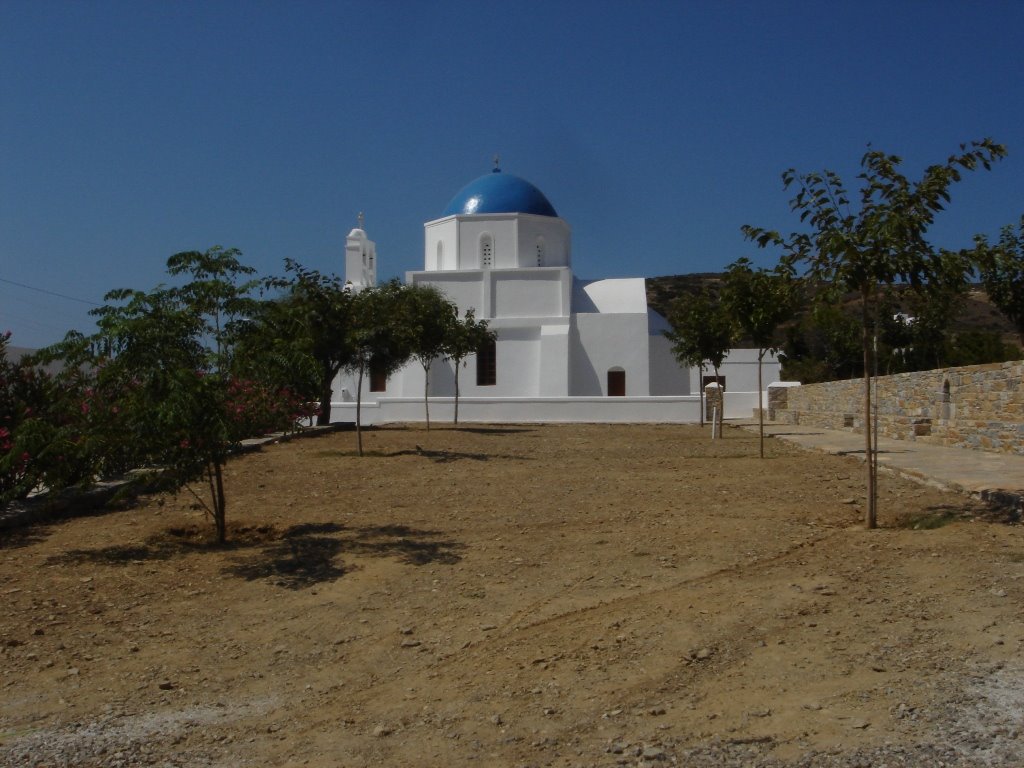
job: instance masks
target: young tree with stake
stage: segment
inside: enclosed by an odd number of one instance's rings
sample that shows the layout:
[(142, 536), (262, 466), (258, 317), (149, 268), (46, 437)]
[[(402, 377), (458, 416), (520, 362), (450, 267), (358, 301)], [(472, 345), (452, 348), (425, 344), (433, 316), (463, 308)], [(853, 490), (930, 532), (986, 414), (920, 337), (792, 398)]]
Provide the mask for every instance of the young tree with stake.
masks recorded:
[(790, 205), (806, 228), (784, 237), (777, 232), (747, 225), (742, 228), (746, 237), (762, 247), (779, 246), (790, 259), (806, 265), (812, 278), (858, 294), (861, 304), (861, 336), (864, 365), (864, 424), (868, 501), (864, 523), (869, 529), (877, 526), (877, 490), (872, 438), (870, 376), (872, 369), (872, 331), (880, 289), (899, 281), (917, 285), (938, 269), (936, 250), (925, 238), (936, 214), (950, 201), (949, 188), (961, 179), (964, 172), (982, 168), (989, 169), (992, 162), (1005, 156), (1006, 149), (989, 138), (963, 146), (943, 163), (927, 167), (919, 181), (913, 182), (900, 172), (901, 158), (875, 150), (868, 151), (861, 160), (860, 191), (853, 203), (840, 177), (830, 170), (802, 175), (791, 168), (783, 174), (784, 187), (797, 189)]

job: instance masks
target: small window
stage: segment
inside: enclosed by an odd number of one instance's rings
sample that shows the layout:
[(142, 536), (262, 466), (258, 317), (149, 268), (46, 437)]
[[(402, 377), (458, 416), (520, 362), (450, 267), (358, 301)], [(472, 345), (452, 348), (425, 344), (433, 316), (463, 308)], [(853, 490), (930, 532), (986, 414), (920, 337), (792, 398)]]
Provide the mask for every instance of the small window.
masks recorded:
[(444, 250), (442, 241), (438, 241), (436, 248), (436, 263), (435, 268), (440, 271), (444, 269), (444, 264), (443, 260)]
[(496, 343), (490, 340), (477, 350), (476, 356), (477, 376), (476, 382), (478, 386), (491, 386), (496, 384)]
[(537, 266), (544, 266), (545, 246), (543, 237), (538, 237), (536, 244), (536, 252)]
[(611, 397), (624, 397), (626, 393), (626, 375), (624, 370), (620, 368), (612, 368), (607, 373), (607, 394)]
[(492, 236), (488, 234), (481, 235), (480, 246), (480, 258), (481, 268), (485, 269), (489, 269), (493, 267), (493, 240)]
[(388, 377), (386, 372), (372, 366), (371, 365), (370, 374), (370, 392), (385, 392), (387, 388), (387, 381)]

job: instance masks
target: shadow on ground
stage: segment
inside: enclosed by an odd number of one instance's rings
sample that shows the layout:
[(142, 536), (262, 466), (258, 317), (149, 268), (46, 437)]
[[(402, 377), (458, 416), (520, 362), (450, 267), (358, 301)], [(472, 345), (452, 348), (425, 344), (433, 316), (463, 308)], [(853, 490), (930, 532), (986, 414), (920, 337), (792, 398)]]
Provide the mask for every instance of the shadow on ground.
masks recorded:
[(979, 520), (987, 523), (1012, 525), (1021, 522), (1021, 512), (1011, 504), (1002, 503), (999, 499), (989, 499), (987, 500), (966, 500), (961, 504), (947, 504), (931, 506), (919, 514), (902, 517), (897, 523), (897, 527), (919, 530), (928, 530), (943, 527), (952, 523)]
[(156, 560), (167, 560), (173, 557), (197, 552), (242, 550), (263, 545), (278, 538), (278, 534), (272, 526), (246, 527), (229, 527), (228, 541), (224, 544), (219, 544), (210, 537), (210, 527), (188, 526), (170, 528), (166, 531), (151, 537), (141, 544), (129, 545), (118, 545), (96, 549), (75, 549), (50, 558), (46, 562), (53, 564), (75, 564), (88, 562), (111, 565), (119, 565)]
[(29, 527), (4, 529), (0, 529), (0, 550), (7, 549), (15, 549), (39, 543), (47, 539), (50, 533), (49, 526), (37, 523)]
[(452, 564), (459, 562), (464, 545), (447, 539), (442, 539), (439, 532), (416, 529), (405, 526), (383, 526), (349, 529), (334, 523), (294, 525), (283, 533), (282, 540), (268, 545), (226, 568), (224, 572), (250, 580), (269, 579), (277, 586), (293, 589), (299, 589), (338, 579), (349, 570), (334, 560), (344, 554), (365, 556), (394, 557), (409, 565)]
[(268, 580), (276, 586), (292, 589), (300, 589), (339, 579), (352, 569), (337, 560), (342, 555), (381, 557), (394, 557), (407, 565), (452, 564), (459, 562), (465, 545), (442, 537), (440, 532), (397, 525), (350, 528), (334, 523), (308, 523), (290, 527), (282, 532), (270, 526), (236, 528), (229, 531), (229, 541), (222, 546), (208, 539), (208, 530), (199, 527), (173, 528), (140, 544), (73, 550), (48, 559), (50, 564), (73, 564), (90, 563), (119, 566), (150, 561), (161, 561), (197, 552), (226, 552), (240, 555), (223, 569), (224, 573), (248, 580)]

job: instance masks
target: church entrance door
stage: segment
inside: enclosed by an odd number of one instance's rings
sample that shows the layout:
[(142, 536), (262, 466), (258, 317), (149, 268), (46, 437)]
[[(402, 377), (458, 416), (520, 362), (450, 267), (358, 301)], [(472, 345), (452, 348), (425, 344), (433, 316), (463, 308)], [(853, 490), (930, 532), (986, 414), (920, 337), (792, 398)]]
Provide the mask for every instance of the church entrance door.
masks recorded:
[(607, 374), (607, 390), (608, 396), (625, 396), (626, 392), (626, 376), (625, 371), (619, 368), (609, 370)]

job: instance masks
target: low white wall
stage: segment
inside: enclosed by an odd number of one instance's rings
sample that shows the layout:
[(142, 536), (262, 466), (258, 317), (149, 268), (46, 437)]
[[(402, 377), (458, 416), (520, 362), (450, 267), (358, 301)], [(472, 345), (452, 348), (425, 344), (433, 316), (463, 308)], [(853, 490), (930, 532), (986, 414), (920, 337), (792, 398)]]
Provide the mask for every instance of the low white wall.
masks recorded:
[[(459, 401), (459, 422), (475, 423), (696, 423), (700, 421), (700, 398), (694, 395), (673, 397), (570, 397), (548, 398), (494, 398), (462, 397)], [(424, 405), (422, 397), (381, 398), (377, 403), (364, 403), (362, 407), (362, 424), (375, 424), (424, 421)], [(748, 418), (759, 400), (757, 392), (726, 392), (726, 418)], [(431, 397), (429, 402), (431, 421), (451, 422), (453, 418), (454, 397)], [(356, 406), (353, 402), (333, 402), (330, 421), (355, 422)]]
[(725, 400), (725, 419), (750, 419), (755, 409), (759, 407), (759, 401), (764, 399), (758, 397), (758, 392), (734, 392), (726, 390), (724, 398)]

